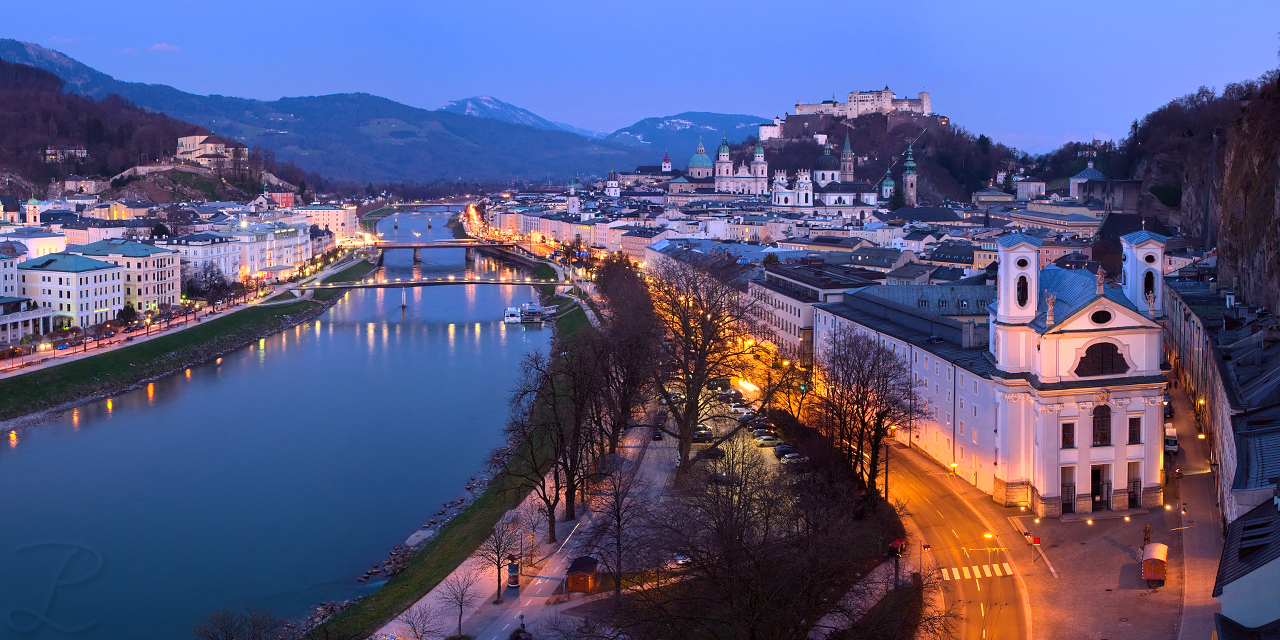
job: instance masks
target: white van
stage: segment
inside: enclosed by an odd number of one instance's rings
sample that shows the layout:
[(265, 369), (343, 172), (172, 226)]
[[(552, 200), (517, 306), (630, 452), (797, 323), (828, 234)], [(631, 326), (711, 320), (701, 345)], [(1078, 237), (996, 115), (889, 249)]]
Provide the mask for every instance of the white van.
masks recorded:
[(1171, 423), (1165, 423), (1164, 432), (1164, 452), (1177, 454), (1178, 449), (1178, 443), (1176, 431)]

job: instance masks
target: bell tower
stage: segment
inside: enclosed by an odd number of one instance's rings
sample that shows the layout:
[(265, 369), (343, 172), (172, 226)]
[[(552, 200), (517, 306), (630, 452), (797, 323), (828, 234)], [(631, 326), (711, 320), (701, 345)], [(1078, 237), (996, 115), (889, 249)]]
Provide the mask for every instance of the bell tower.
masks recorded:
[(1146, 230), (1142, 230), (1121, 236), (1122, 254), (1122, 290), (1126, 297), (1146, 316), (1153, 319), (1163, 317), (1163, 251), (1168, 238)]
[(1024, 234), (1012, 234), (998, 239), (998, 257), (997, 294), (995, 314), (991, 326), (990, 348), (1000, 370), (1014, 373), (1030, 371), (1035, 351), (1035, 331), (1028, 325), (1038, 315), (1039, 281), (1039, 255), (1041, 240)]
[(907, 157), (904, 163), (902, 176), (903, 184), (905, 205), (913, 207), (917, 206), (917, 185), (916, 164), (913, 158), (913, 153), (910, 145), (907, 151)]
[(856, 158), (850, 144), (851, 131), (847, 131), (842, 152), (840, 158), (840, 165), (841, 167), (839, 181), (846, 183), (855, 181)]

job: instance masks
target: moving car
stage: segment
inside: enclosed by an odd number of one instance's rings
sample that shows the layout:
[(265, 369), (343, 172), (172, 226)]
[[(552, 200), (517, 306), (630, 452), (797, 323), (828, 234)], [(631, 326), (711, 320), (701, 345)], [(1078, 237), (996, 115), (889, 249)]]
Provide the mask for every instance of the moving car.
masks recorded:
[(677, 551), (673, 555), (673, 559), (676, 565), (681, 566), (686, 566), (691, 564), (692, 560), (686, 553)]
[(663, 432), (659, 429), (654, 429), (652, 435), (652, 441), (659, 441), (663, 440)]

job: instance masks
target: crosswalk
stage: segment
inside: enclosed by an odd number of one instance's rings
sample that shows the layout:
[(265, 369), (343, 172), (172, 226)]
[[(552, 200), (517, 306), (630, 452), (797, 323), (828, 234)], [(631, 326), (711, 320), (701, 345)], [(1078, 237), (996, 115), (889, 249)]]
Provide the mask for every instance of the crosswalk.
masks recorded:
[(942, 576), (944, 580), (955, 580), (968, 579), (1011, 577), (1013, 572), (1008, 562), (982, 565), (976, 565), (956, 567), (944, 567), (940, 569)]

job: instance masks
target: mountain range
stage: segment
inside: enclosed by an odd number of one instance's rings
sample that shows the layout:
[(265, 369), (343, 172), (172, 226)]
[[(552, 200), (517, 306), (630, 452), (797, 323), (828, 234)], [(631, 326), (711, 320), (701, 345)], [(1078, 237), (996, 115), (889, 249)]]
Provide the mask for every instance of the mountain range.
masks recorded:
[(554, 122), (494, 98), (478, 97), (452, 102), (437, 110), (422, 109), (365, 93), (281, 98), (273, 101), (188, 93), (166, 85), (120, 81), (52, 49), (11, 39), (0, 39), (0, 59), (48, 70), (63, 79), (67, 91), (99, 99), (116, 94), (140, 106), (208, 129), (220, 135), (273, 150), (279, 160), (289, 160), (332, 179), (376, 182), (458, 180), (560, 179), (575, 175), (602, 175), (611, 169), (657, 164), (663, 151), (671, 150), (677, 167), (682, 167), (700, 137), (713, 138), (716, 131), (726, 131), (734, 142), (756, 132), (749, 124), (763, 122), (763, 118), (691, 112), (663, 118), (650, 118), (607, 135)]

